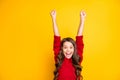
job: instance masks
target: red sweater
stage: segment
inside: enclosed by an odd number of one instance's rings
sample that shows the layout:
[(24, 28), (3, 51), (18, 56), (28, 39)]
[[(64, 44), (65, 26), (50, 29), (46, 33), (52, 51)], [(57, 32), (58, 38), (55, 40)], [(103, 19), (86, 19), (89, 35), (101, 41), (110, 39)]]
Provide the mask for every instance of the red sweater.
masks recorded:
[[(74, 67), (72, 64), (72, 59), (70, 59), (64, 58), (64, 60), (58, 72), (59, 72), (58, 79), (59, 80), (76, 80), (75, 68)], [(84, 46), (83, 41), (83, 36), (76, 36), (76, 42), (78, 54), (81, 58), (80, 63), (81, 64), (83, 57), (83, 53), (82, 55)], [(58, 54), (60, 50), (60, 46), (61, 42), (60, 36), (54, 36), (54, 43), (53, 47), (54, 53), (55, 57), (54, 55), (55, 61), (56, 63), (56, 59)]]

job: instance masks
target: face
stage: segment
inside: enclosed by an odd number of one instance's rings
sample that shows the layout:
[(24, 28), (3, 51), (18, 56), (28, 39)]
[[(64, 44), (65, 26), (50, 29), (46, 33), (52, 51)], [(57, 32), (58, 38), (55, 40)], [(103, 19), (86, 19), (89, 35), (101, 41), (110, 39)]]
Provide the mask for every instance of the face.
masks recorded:
[(62, 47), (64, 55), (67, 59), (70, 59), (72, 56), (74, 52), (74, 47), (72, 43), (67, 41), (63, 43), (63, 49)]

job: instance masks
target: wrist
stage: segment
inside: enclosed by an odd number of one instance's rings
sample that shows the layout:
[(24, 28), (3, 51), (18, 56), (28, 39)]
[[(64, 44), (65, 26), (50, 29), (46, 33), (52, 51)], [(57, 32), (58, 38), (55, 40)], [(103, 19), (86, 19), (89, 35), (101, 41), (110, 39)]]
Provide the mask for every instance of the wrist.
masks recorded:
[(56, 21), (56, 18), (52, 18), (53, 21)]
[(80, 24), (84, 24), (84, 20), (82, 20), (81, 19)]

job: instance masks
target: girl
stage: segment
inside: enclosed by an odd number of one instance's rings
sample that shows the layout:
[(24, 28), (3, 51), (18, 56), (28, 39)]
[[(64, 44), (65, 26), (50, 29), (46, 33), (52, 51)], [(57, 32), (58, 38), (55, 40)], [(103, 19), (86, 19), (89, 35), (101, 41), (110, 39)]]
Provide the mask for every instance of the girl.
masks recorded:
[(86, 15), (84, 11), (81, 11), (80, 16), (80, 24), (78, 30), (77, 36), (76, 37), (76, 41), (75, 41), (71, 38), (67, 37), (67, 38), (62, 39), (62, 41), (61, 41), (58, 29), (56, 22), (56, 12), (54, 9), (51, 13), (53, 23), (54, 39), (54, 46), (53, 48), (54, 52), (55, 64), (56, 68), (54, 72), (54, 80), (78, 80), (82, 79), (81, 73), (82, 69), (81, 64), (83, 57), (83, 53), (82, 55), (84, 46), (83, 41), (83, 34), (82, 36), (83, 30), (85, 17)]

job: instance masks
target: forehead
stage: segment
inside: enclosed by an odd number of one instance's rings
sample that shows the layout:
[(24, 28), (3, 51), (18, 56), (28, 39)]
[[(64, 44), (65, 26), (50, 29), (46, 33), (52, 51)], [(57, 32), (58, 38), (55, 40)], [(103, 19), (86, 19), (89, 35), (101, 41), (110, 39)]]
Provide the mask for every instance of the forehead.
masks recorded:
[(73, 46), (73, 44), (71, 42), (67, 41), (63, 43), (63, 46)]

